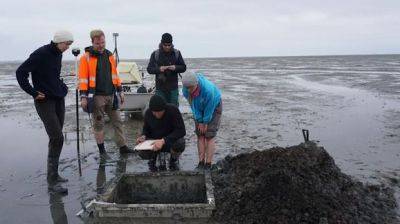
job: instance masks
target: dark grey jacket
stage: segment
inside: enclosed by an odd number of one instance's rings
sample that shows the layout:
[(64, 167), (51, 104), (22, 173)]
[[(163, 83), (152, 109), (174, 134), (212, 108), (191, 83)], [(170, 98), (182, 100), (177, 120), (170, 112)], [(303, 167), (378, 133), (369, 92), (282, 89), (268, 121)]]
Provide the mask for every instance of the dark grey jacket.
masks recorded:
[[(186, 65), (180, 52), (178, 53), (178, 57), (174, 56), (176, 55), (173, 48), (172, 48), (171, 52), (167, 53), (162, 50), (161, 44), (159, 50), (159, 56), (157, 61), (156, 56), (156, 52), (157, 50), (152, 53), (150, 59), (147, 69), (148, 73), (156, 75), (156, 89), (167, 91), (174, 90), (178, 88), (178, 74), (186, 72)], [(167, 66), (170, 65), (175, 65), (176, 67), (175, 71), (168, 70), (162, 74), (160, 71), (160, 66)]]

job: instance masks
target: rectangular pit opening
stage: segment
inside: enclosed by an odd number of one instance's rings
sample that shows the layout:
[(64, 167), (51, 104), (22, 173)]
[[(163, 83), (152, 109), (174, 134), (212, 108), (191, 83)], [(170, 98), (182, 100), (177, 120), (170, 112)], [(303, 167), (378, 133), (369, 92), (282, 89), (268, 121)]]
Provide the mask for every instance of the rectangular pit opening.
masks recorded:
[(162, 175), (149, 173), (145, 173), (140, 175), (123, 175), (117, 183), (111, 196), (107, 201), (110, 202), (120, 204), (186, 204), (207, 203), (206, 185), (204, 175), (200, 174)]

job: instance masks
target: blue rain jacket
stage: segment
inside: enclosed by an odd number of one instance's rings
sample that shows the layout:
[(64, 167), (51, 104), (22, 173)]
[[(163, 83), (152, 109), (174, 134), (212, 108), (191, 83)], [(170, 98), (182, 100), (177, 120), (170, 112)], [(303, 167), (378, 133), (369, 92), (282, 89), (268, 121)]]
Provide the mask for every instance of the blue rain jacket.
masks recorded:
[[(200, 72), (195, 75), (197, 76), (198, 84), (200, 91), (199, 95), (193, 99), (190, 106), (194, 116), (194, 118), (198, 123), (202, 123), (207, 124), (212, 120), (213, 112), (219, 105), (221, 101), (221, 93), (219, 89), (210, 81), (204, 77)], [(187, 88), (183, 86), (182, 91), (184, 98), (189, 99), (190, 94)]]

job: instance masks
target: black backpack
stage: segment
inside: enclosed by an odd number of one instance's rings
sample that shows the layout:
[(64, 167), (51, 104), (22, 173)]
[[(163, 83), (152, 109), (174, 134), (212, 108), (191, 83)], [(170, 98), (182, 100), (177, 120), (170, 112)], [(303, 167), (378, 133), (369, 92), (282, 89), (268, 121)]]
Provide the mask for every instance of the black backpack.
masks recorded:
[[(157, 49), (155, 52), (155, 63), (158, 65), (159, 60), (160, 56), (160, 49)], [(180, 51), (174, 48), (173, 51), (174, 49), (175, 60), (177, 61), (179, 57), (180, 53)], [(179, 74), (178, 72), (179, 77), (183, 78), (182, 77), (180, 73)]]
[[(155, 52), (155, 61), (158, 66), (158, 64), (160, 56), (160, 51), (158, 48)], [(176, 49), (172, 49), (174, 50), (175, 60), (178, 60), (180, 53), (180, 51)]]

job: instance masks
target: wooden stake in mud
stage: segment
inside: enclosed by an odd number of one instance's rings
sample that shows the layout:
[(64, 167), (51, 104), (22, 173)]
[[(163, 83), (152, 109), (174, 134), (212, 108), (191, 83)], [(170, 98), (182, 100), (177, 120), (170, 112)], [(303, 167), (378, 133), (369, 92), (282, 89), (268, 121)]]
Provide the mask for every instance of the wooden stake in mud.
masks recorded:
[(304, 137), (304, 141), (306, 144), (309, 140), (309, 130), (305, 129), (302, 129), (303, 139)]
[(79, 131), (79, 92), (78, 87), (79, 83), (78, 72), (78, 62), (77, 57), (80, 53), (80, 49), (78, 48), (74, 48), (73, 50), (72, 48), (72, 53), (75, 57), (75, 66), (76, 84), (76, 90), (75, 94), (76, 100), (76, 129), (77, 153), (78, 159), (79, 175), (82, 176), (81, 163), (80, 156)]

